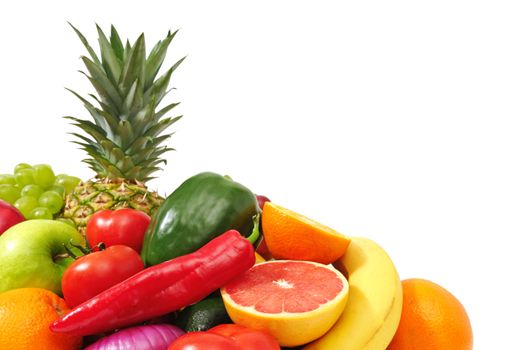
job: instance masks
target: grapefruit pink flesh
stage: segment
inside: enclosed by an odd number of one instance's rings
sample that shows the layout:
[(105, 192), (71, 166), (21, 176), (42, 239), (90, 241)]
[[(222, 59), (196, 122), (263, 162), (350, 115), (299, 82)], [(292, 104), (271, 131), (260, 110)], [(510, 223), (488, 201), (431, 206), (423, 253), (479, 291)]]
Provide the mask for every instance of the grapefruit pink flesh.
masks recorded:
[(296, 346), (305, 344), (318, 338), (327, 332), (337, 320), (345, 308), (349, 291), (349, 287), (346, 279), (342, 274), (331, 266), (321, 264), (315, 262), (303, 261), (282, 260), (264, 262), (255, 266), (222, 288), (221, 292), (228, 314), (235, 323), (255, 329), (266, 330), (277, 339), (281, 346)]
[[(246, 307), (254, 307), (256, 311), (269, 314), (273, 314), (285, 312), (292, 313), (297, 313), (313, 311), (321, 305), (333, 300), (343, 289), (343, 283), (332, 270), (317, 265), (294, 261), (278, 261), (273, 264), (260, 264), (252, 269), (250, 273), (228, 285), (225, 290), (236, 304)], [(275, 264), (280, 264), (282, 268), (277, 268)]]

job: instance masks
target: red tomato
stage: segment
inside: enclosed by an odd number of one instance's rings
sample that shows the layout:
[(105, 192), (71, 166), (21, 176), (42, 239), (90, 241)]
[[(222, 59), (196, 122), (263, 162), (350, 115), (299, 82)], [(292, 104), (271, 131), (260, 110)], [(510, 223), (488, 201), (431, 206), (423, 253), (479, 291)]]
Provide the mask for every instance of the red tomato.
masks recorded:
[(94, 252), (81, 257), (72, 263), (66, 270), (63, 276), (62, 283), (62, 291), (67, 305), (72, 308), (90, 299), (105, 290), (121, 282), (142, 270), (144, 266), (140, 256), (135, 250), (127, 246), (119, 245), (114, 245), (102, 251)]
[(189, 333), (179, 338), (171, 344), (168, 350), (281, 350), (278, 342), (270, 335), (264, 331), (260, 331), (234, 324), (223, 324), (215, 327), (206, 332), (195, 332)]
[(89, 244), (92, 249), (102, 242), (108, 247), (115, 245), (125, 245), (130, 247), (140, 253), (142, 248), (144, 235), (150, 222), (150, 217), (143, 212), (132, 209), (124, 208), (113, 211), (111, 210), (105, 210), (95, 213), (90, 219), (87, 224), (86, 231), (86, 236)]
[(244, 350), (229, 338), (216, 334), (204, 332), (191, 332), (180, 337), (173, 342), (167, 350)]
[(269, 334), (267, 332), (253, 329), (235, 324), (223, 324), (212, 328), (207, 332), (214, 334), (222, 335), (233, 339), (243, 350), (280, 350), (280, 347), (276, 339)]
[(21, 222), (25, 220), (24, 216), (20, 213), (18, 209), (8, 203), (4, 201), (0, 200), (0, 235), (12, 226)]

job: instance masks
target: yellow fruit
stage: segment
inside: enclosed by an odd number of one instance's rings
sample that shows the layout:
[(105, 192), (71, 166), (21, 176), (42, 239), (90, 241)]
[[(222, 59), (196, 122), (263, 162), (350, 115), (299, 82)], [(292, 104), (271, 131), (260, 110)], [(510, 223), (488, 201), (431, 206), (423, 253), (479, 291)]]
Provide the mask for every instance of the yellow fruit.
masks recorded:
[(347, 305), (340, 318), (327, 334), (302, 349), (306, 350), (382, 350), (386, 349), (397, 329), (401, 315), (402, 303), (402, 289), (400, 280), (394, 265), (385, 251), (374, 242), (365, 238), (352, 238), (351, 243), (343, 256), (334, 264), (348, 279), (350, 290)]
[(266, 261), (262, 256), (255, 252), (255, 264), (258, 264)]
[(247, 272), (224, 287), (221, 292), (228, 314), (235, 323), (255, 329), (265, 330), (277, 339), (281, 346), (296, 346), (305, 344), (318, 338), (328, 331), (337, 320), (346, 305), (349, 290), (347, 281), (342, 274), (330, 266), (312, 262), (283, 260), (263, 262), (254, 266)]

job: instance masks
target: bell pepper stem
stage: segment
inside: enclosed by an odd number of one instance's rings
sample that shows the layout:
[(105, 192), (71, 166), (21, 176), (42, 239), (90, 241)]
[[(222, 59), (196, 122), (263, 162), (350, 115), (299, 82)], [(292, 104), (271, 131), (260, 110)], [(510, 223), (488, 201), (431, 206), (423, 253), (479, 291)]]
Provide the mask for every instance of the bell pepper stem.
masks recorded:
[(251, 234), (246, 238), (248, 239), (250, 243), (254, 245), (257, 241), (260, 235), (259, 228), (260, 219), (260, 215), (259, 213), (253, 216), (253, 230)]

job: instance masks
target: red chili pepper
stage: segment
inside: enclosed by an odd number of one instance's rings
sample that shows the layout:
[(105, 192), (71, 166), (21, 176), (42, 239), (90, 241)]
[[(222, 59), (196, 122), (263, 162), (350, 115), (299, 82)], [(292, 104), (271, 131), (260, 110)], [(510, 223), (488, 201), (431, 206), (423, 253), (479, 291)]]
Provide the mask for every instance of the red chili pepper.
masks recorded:
[(255, 261), (254, 250), (250, 242), (234, 230), (230, 230), (210, 242), (193, 253), (179, 257), (151, 267), (140, 272), (83, 303), (64, 316), (53, 323), (49, 328), (55, 332), (83, 336), (108, 331), (147, 320), (182, 308), (200, 300), (253, 266)]
[(168, 350), (281, 350), (278, 341), (265, 331), (261, 331), (234, 324), (224, 324), (215, 327), (206, 332), (191, 332), (184, 335), (177, 339), (169, 346)]

